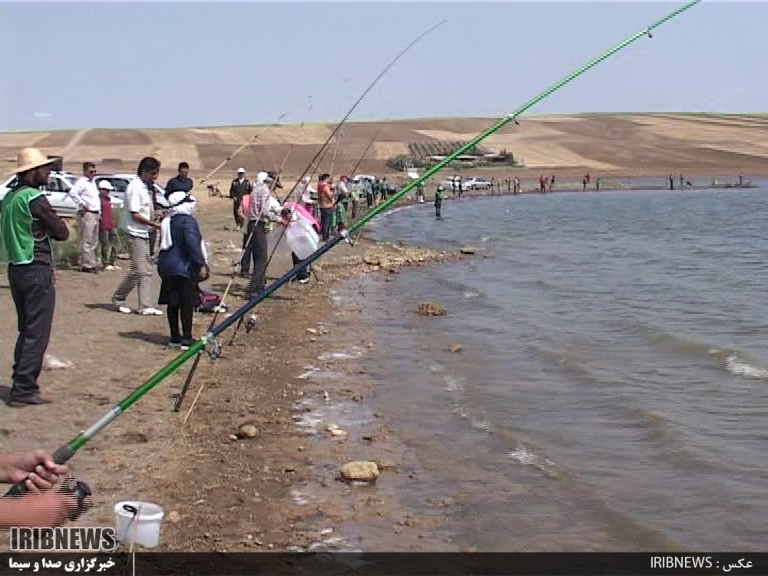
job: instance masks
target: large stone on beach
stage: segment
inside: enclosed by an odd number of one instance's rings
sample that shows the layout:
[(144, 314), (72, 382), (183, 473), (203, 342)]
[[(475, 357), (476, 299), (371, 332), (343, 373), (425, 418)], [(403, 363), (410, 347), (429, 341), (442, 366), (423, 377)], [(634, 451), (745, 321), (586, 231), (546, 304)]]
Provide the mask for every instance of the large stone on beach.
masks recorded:
[(239, 438), (246, 438), (251, 439), (256, 437), (257, 433), (257, 429), (254, 425), (250, 424), (244, 424), (239, 427), (238, 433)]
[(447, 312), (445, 308), (441, 305), (429, 302), (419, 303), (418, 312), (419, 314), (425, 316), (445, 316)]
[(341, 471), (342, 478), (348, 481), (375, 482), (379, 475), (378, 465), (374, 462), (370, 461), (351, 461), (342, 466)]

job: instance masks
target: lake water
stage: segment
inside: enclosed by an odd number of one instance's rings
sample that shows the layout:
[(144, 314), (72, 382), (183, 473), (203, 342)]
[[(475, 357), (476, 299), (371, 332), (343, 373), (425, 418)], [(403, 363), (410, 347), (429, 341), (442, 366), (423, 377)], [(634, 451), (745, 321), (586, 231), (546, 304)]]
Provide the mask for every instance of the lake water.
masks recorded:
[[(638, 550), (665, 549), (763, 551), (768, 541), (768, 321), (768, 185), (756, 189), (555, 194), (448, 201), (438, 221), (430, 204), (400, 210), (375, 222), (374, 234), (378, 239), (454, 249), (469, 243), (481, 251), (473, 260), (396, 275), (391, 283), (372, 283), (365, 295), (374, 310), (389, 311), (377, 318), (378, 346), (370, 366), (380, 381), (376, 397), (425, 466), (461, 504), (461, 515), (453, 518), (462, 539), (484, 550)], [(444, 318), (424, 318), (413, 313), (420, 301), (441, 302), (449, 312)], [(464, 348), (459, 354), (447, 350), (456, 342)]]

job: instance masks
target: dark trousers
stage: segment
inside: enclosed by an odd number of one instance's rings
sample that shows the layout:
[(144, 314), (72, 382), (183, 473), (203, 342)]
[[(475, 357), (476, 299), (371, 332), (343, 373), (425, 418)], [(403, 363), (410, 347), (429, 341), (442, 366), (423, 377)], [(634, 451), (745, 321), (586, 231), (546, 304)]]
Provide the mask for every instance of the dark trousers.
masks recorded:
[(328, 241), (330, 237), (331, 230), (333, 218), (333, 208), (320, 208), (321, 221), (322, 241)]
[(102, 230), (99, 231), (100, 237), (100, 242), (102, 266), (114, 266), (118, 252), (118, 245), (119, 243), (117, 230)]
[(250, 233), (250, 240), (246, 246), (246, 249), (241, 262), (241, 270), (248, 270), (252, 260), (253, 266), (253, 273), (247, 288), (247, 292), (251, 294), (264, 289), (266, 284), (266, 272), (268, 253), (268, 245), (266, 229), (266, 223), (262, 221), (257, 223), (253, 221), (249, 221), (247, 236)]
[(436, 217), (441, 217), (441, 212), (442, 200), (436, 200), (435, 203), (435, 207)]
[[(304, 280), (309, 278), (310, 273), (309, 269), (309, 265), (308, 265), (301, 268), (297, 273), (295, 277), (298, 280)], [(292, 262), (294, 267), (300, 263), (301, 261), (296, 254), (292, 252)]]
[(238, 227), (242, 226), (244, 222), (243, 221), (239, 214), (239, 210), (242, 202), (242, 197), (233, 197), (233, 214), (235, 222)]
[[(171, 306), (169, 305), (167, 309), (171, 337), (171, 341), (178, 342), (185, 340), (189, 341), (192, 340), (192, 329), (194, 308), (191, 306)], [(179, 319), (181, 322), (182, 333), (180, 335), (179, 326)]]
[(9, 265), (8, 272), (10, 287), (17, 313), (18, 335), (14, 353), (14, 359), (11, 398), (26, 398), (39, 394), (38, 378), (42, 369), (44, 357), (49, 341), (55, 306), (55, 288), (52, 268), (47, 265), (35, 263), (27, 265)]
[(149, 238), (149, 253), (150, 257), (153, 257), (155, 252), (155, 244), (156, 246), (158, 232), (156, 228), (152, 227), (148, 232)]

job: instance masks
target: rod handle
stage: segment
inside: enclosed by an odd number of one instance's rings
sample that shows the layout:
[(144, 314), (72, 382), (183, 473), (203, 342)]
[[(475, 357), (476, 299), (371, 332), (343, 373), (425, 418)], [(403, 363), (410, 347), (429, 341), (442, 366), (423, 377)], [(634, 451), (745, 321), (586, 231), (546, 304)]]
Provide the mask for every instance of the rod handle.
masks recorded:
[[(53, 461), (57, 464), (64, 465), (74, 454), (74, 452), (67, 444), (57, 449), (52, 455)], [(24, 481), (22, 481), (13, 485), (6, 493), (3, 497), (16, 497), (21, 496), (28, 492)]]

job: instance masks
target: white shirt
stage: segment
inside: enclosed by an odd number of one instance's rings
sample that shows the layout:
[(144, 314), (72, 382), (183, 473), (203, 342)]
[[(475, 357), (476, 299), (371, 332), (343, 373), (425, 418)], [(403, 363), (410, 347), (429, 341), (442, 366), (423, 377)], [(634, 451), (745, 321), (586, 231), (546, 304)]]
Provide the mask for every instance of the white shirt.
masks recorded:
[(84, 176), (77, 180), (75, 184), (69, 191), (69, 195), (78, 207), (78, 209), (86, 210), (92, 212), (101, 212), (101, 204), (97, 187), (95, 182)]
[(126, 231), (130, 236), (142, 238), (149, 238), (149, 231), (151, 227), (145, 224), (137, 222), (133, 216), (134, 212), (139, 214), (148, 220), (152, 220), (154, 213), (154, 208), (152, 198), (146, 184), (138, 177), (132, 180), (128, 186), (125, 193), (125, 201), (124, 205), (125, 215), (124, 219)]

